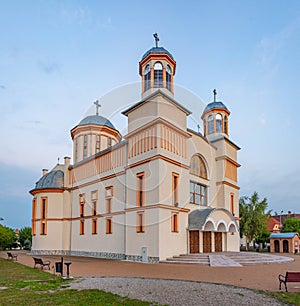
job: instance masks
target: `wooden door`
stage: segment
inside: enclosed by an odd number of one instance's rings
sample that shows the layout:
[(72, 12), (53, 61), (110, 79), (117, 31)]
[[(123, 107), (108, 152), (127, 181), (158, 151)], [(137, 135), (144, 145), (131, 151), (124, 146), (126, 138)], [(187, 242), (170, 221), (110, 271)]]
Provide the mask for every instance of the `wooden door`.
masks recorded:
[(204, 231), (203, 234), (203, 252), (211, 252), (211, 231)]
[(222, 252), (222, 232), (215, 232), (215, 252)]
[(199, 231), (195, 230), (193, 231), (189, 231), (189, 235), (190, 249), (190, 253), (199, 253)]

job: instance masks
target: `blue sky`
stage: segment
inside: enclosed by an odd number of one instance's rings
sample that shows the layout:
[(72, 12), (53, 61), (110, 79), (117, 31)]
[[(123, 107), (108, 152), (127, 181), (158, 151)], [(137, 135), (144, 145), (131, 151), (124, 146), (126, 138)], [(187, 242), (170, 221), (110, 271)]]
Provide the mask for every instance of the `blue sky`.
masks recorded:
[[(239, 172), (240, 195), (250, 195), (256, 190), (262, 198), (267, 196), (270, 210), (299, 212), (300, 197), (299, 128), (300, 98), (300, 1), (285, 1), (150, 1), (107, 1), (13, 1), (0, 1), (0, 101), (1, 105), (0, 196), (0, 216), (4, 218), (2, 224), (13, 227), (30, 226), (31, 210), (31, 197), (28, 192), (40, 177), (42, 168), (50, 169), (57, 163), (57, 157), (72, 156), (70, 131), (87, 112), (94, 100), (119, 87), (139, 81), (138, 63), (144, 53), (154, 45), (152, 34), (158, 31), (161, 45), (168, 49), (177, 60), (176, 83), (194, 93), (204, 103), (191, 102), (189, 106), (193, 112), (193, 121), (200, 121), (201, 108), (212, 100), (212, 90), (217, 87), (218, 97), (231, 110), (230, 123), (230, 138), (240, 146), (239, 161), (242, 165)], [(108, 116), (130, 103), (119, 99), (113, 104), (104, 102), (100, 112)], [(178, 101), (184, 105), (186, 101)]]

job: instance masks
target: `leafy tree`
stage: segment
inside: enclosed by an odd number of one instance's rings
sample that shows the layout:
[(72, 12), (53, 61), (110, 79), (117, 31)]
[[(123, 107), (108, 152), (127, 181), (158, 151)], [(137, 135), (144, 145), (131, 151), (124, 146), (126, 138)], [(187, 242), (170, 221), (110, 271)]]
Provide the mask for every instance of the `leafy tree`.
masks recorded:
[(254, 192), (250, 198), (245, 196), (240, 198), (239, 204), (240, 208), (240, 234), (242, 238), (243, 234), (246, 238), (246, 248), (248, 251), (250, 242), (253, 241), (253, 245), (255, 245), (255, 240), (259, 240), (264, 234), (267, 224), (268, 215), (270, 212), (264, 213), (268, 206), (266, 197), (260, 201), (259, 197), (257, 192)]
[(300, 233), (300, 220), (297, 218), (289, 218), (285, 220), (281, 232), (296, 232)]
[(270, 232), (266, 227), (262, 232), (260, 236), (261, 237), (256, 238), (255, 241), (256, 243), (261, 244), (262, 244), (263, 248), (267, 245), (265, 244), (270, 241)]
[(16, 235), (13, 229), (10, 228), (2, 225), (0, 223), (0, 249), (4, 249), (9, 248), (14, 244), (17, 239)]
[(21, 248), (28, 249), (32, 248), (31, 247), (32, 241), (32, 237), (31, 228), (29, 227), (23, 227), (25, 228), (21, 228), (19, 232), (19, 241)]

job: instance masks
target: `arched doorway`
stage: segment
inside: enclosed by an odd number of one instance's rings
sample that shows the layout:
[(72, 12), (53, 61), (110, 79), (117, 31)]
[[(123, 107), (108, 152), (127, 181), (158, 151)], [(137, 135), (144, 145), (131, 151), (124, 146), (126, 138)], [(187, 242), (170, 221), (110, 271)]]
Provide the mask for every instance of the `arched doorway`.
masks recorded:
[(215, 252), (220, 252), (224, 251), (222, 249), (222, 232), (215, 232)]
[(212, 232), (210, 231), (204, 231), (203, 234), (203, 251), (204, 253), (209, 252), (213, 251), (212, 250), (211, 245), (211, 236)]
[(193, 231), (189, 231), (189, 237), (190, 249), (190, 253), (199, 253), (199, 231), (197, 230), (191, 230)]
[(288, 240), (283, 240), (283, 252), (285, 253), (289, 253), (289, 245)]
[(274, 249), (276, 253), (279, 253), (280, 251), (280, 245), (279, 240), (275, 240), (274, 243)]
[(222, 252), (223, 250), (223, 231), (225, 234), (226, 230), (226, 225), (223, 223), (221, 223), (218, 225), (217, 232), (215, 232), (215, 252)]

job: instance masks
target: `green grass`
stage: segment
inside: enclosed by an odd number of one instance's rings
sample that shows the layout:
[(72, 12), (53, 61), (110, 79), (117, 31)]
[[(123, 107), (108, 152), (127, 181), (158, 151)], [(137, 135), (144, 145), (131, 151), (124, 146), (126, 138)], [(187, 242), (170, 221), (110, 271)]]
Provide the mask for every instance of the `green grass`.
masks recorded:
[(66, 289), (70, 280), (65, 280), (58, 276), (22, 265), (5, 259), (0, 259), (0, 287), (7, 287), (7, 289), (0, 289), (0, 305), (31, 305), (115, 305), (154, 305), (151, 303), (135, 300), (98, 290), (80, 290)]
[(275, 292), (270, 294), (272, 295), (272, 296), (282, 301), (291, 305), (296, 305), (296, 306), (300, 305), (300, 292), (287, 292), (289, 293), (283, 292)]

